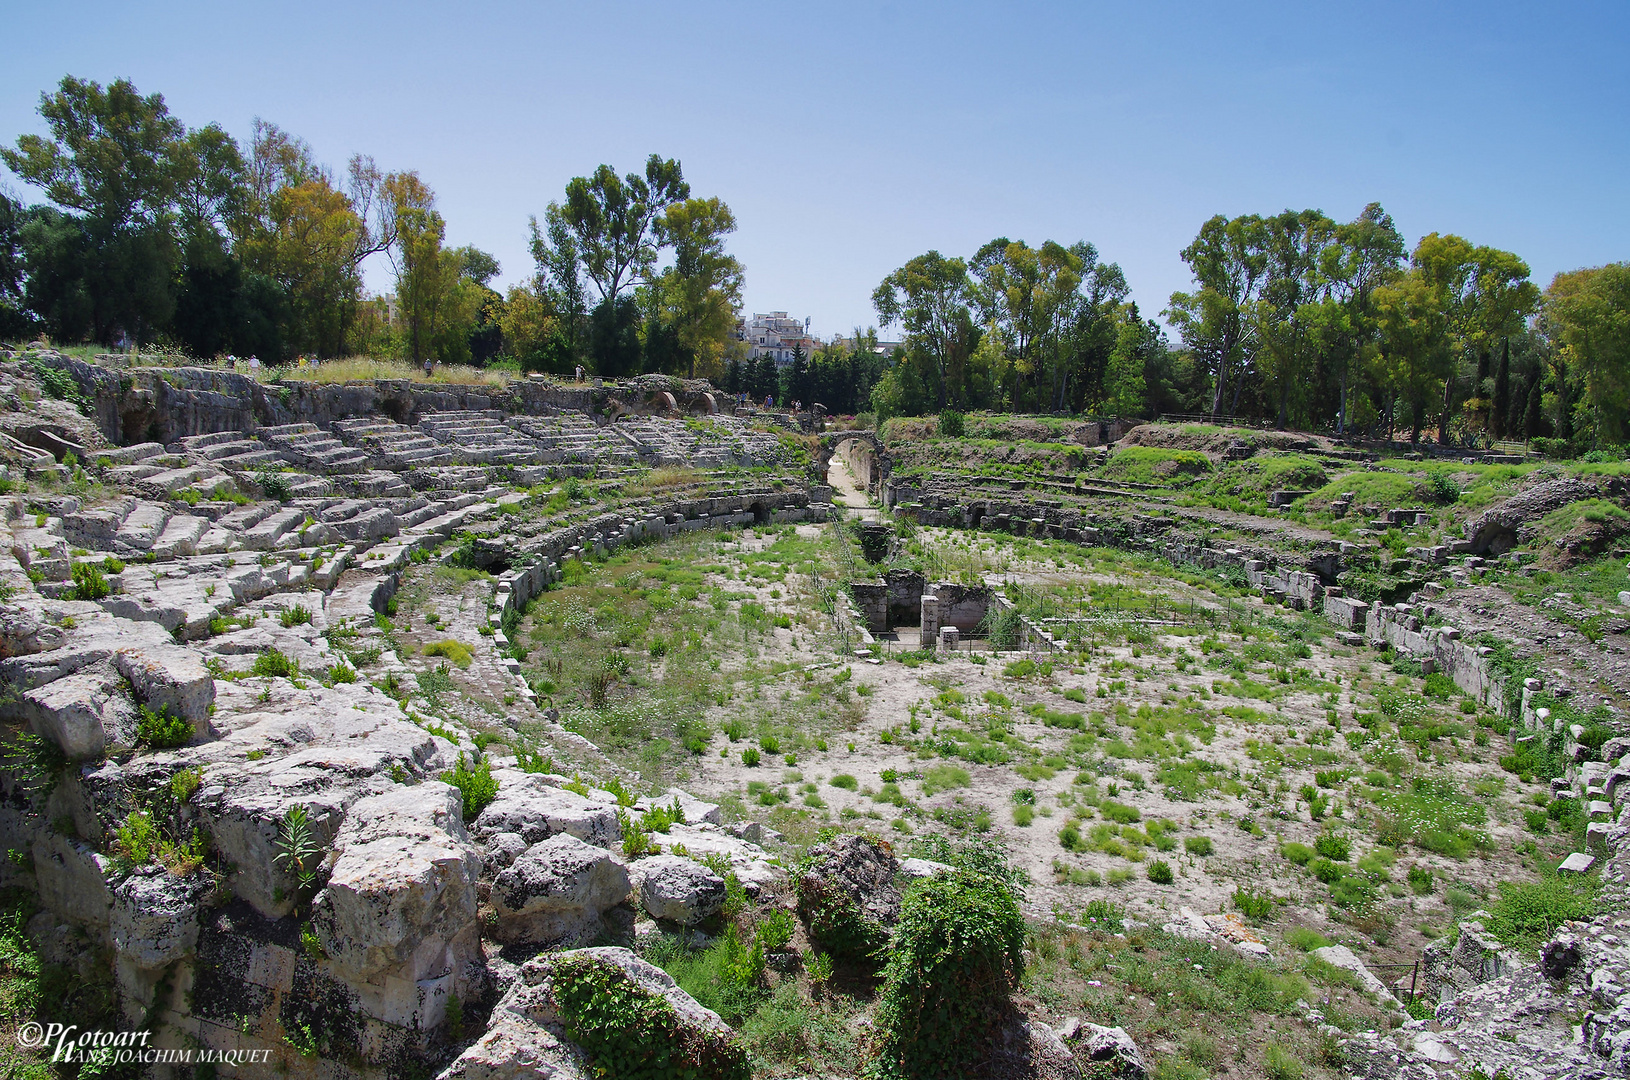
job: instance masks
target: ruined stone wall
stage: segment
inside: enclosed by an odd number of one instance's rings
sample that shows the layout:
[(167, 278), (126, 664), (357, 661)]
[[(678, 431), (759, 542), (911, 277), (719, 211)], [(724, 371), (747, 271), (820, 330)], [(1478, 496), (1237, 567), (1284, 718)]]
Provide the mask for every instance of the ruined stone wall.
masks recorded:
[(42, 355), (41, 362), (67, 370), (77, 382), (105, 439), (120, 446), (145, 441), (167, 444), (191, 436), (236, 430), (252, 437), (259, 427), (308, 422), (326, 430), (336, 420), (381, 416), (409, 426), (430, 413), (500, 409), (513, 414), (542, 415), (554, 412), (575, 412), (603, 416), (645, 412), (710, 414), (718, 411), (717, 396), (706, 382), (652, 376), (616, 382), (561, 383), (535, 376), (501, 385), (466, 385), (387, 379), (342, 383), (322, 383), (299, 379), (264, 384), (244, 372), (205, 368), (126, 368), (115, 372), (53, 353)]

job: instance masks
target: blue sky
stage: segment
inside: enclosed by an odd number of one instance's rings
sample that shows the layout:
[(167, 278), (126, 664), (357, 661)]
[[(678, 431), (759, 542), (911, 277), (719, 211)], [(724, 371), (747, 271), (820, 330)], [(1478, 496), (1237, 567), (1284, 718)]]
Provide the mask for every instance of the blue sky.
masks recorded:
[[(507, 282), (529, 273), (525, 220), (602, 161), (628, 172), (653, 151), (680, 159), (696, 194), (722, 196), (741, 225), (729, 246), (747, 267), (746, 308), (807, 314), (822, 335), (876, 322), (869, 293), (888, 271), (929, 248), (967, 256), (989, 238), (1089, 240), (1125, 269), (1136, 300), (1150, 315), (1189, 280), (1178, 253), (1208, 216), (1316, 207), (1342, 220), (1378, 199), (1410, 240), (1434, 230), (1517, 251), (1544, 285), (1556, 271), (1630, 258), (1629, 5), (1618, 3), (1174, 4), (551, 4), (24, 4), (5, 0), (0, 15), (13, 47), (0, 71), (0, 139), (39, 129), (37, 97), (67, 73), (104, 82), (126, 75), (194, 127), (214, 120), (244, 140), (256, 115), (304, 137), (337, 170), (354, 151), (372, 154), (385, 169), (416, 168), (437, 193), (452, 244), (472, 243), (499, 256)], [(388, 267), (370, 267), (370, 286), (388, 288)]]

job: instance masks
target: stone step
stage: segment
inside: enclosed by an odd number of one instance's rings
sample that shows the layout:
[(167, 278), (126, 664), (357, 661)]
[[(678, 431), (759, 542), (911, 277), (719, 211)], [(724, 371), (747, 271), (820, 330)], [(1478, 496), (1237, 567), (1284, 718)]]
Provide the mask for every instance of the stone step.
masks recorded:
[(307, 516), (305, 510), (296, 509), (278, 511), (241, 535), (240, 539), (243, 546), (251, 550), (271, 550), (278, 546), (280, 541), (293, 530), (298, 529), (304, 522)]
[(187, 466), (158, 472), (135, 481), (137, 489), (158, 498), (165, 498), (186, 487), (215, 474), (210, 468), (199, 466)]
[(284, 460), (276, 451), (262, 448), (252, 450), (214, 460), (214, 464), (229, 470), (240, 471), (256, 471)]
[(171, 515), (168, 509), (158, 504), (143, 502), (136, 505), (122, 522), (114, 537), (116, 542), (141, 551), (147, 551), (162, 533)]
[(209, 519), (182, 514), (172, 517), (150, 549), (154, 555), (161, 558), (170, 558), (198, 554), (198, 544), (213, 526)]
[(241, 432), (233, 431), (222, 431), (193, 436), (184, 437), (179, 441), (188, 453), (200, 453), (205, 450), (223, 445), (244, 441), (244, 436)]
[(92, 460), (105, 458), (116, 466), (138, 464), (150, 458), (161, 456), (164, 452), (163, 444), (155, 442), (144, 442), (125, 447), (117, 447), (96, 451)]
[(280, 437), (304, 434), (321, 431), (316, 425), (308, 422), (302, 422), (293, 424), (263, 427), (258, 429), (256, 433), (257, 437), (264, 441), (271, 441)]

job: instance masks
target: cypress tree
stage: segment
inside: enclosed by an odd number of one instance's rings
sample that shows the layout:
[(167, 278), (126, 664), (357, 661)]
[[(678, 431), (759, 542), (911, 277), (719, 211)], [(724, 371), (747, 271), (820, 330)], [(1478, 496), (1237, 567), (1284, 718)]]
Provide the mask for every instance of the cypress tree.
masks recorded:
[(1507, 420), (1512, 406), (1510, 388), (1510, 361), (1509, 338), (1503, 346), (1501, 359), (1495, 381), (1490, 412), (1490, 424), (1495, 439), (1503, 438), (1509, 427)]
[(1541, 388), (1542, 380), (1541, 373), (1536, 372), (1530, 381), (1523, 424), (1524, 439), (1531, 440), (1538, 435), (1542, 416), (1542, 393)]

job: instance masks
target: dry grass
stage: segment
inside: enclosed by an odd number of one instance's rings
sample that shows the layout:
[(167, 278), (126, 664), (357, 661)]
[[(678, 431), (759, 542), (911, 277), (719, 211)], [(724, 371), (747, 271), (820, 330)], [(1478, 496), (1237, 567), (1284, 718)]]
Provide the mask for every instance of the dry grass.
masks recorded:
[(262, 367), (257, 374), (261, 381), (300, 380), (322, 383), (341, 383), (387, 379), (439, 384), (507, 386), (512, 379), (505, 373), (489, 371), (465, 365), (436, 365), (428, 378), (421, 367), (399, 360), (385, 360), (362, 357), (351, 357), (331, 360), (303, 368), (293, 366), (271, 369)]
[(687, 466), (662, 466), (627, 481), (624, 485), (624, 493), (632, 498), (672, 489), (691, 486), (706, 482), (708, 478), (706, 473)]

